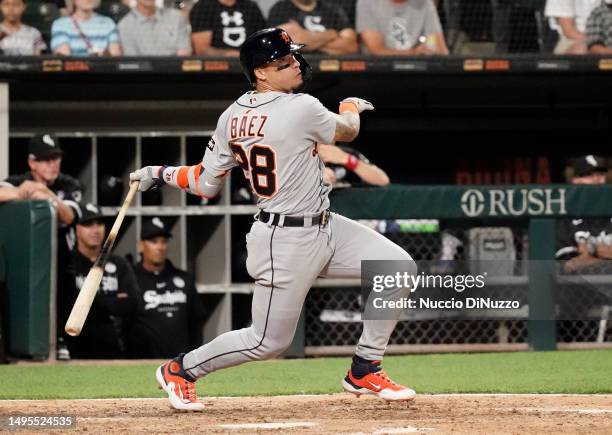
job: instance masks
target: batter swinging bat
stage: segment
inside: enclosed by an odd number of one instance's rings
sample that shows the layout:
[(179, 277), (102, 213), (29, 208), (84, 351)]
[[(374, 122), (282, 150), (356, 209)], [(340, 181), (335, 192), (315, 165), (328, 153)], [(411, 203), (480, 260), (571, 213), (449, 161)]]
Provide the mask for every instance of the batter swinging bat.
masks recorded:
[(138, 189), (140, 181), (131, 183), (130, 189), (127, 195), (103, 246), (94, 264), (90, 270), (82, 286), (65, 326), (65, 331), (72, 336), (79, 336), (102, 279), (105, 265), (125, 215), (134, 196)]

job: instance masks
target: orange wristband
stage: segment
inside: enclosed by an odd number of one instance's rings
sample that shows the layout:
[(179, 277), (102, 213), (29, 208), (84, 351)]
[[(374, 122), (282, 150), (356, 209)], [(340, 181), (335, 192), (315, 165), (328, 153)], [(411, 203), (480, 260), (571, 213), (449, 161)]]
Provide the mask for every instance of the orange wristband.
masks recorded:
[(353, 113), (359, 114), (356, 104), (355, 104), (351, 102), (344, 102), (346, 103), (341, 103), (339, 107), (339, 113), (342, 113), (348, 111), (355, 112)]

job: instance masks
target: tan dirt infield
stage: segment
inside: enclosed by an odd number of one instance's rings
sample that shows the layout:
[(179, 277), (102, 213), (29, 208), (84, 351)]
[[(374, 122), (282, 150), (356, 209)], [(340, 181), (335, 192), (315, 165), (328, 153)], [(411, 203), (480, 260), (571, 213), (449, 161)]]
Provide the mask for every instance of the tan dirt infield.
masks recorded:
[[(170, 408), (166, 399), (125, 399), (9, 401), (0, 401), (0, 415), (6, 423), (6, 416), (27, 415), (75, 415), (78, 421), (72, 430), (19, 430), (11, 433), (82, 433), (95, 434), (172, 433), (179, 434), (202, 433), (305, 433), (309, 434), (362, 433), (459, 433), (480, 434), (503, 433), (520, 434), (543, 433), (587, 433), (612, 434), (612, 395), (419, 395), (414, 402), (386, 404), (383, 400), (370, 397), (357, 398), (347, 394), (328, 395), (282, 396), (270, 397), (200, 398), (206, 407), (204, 412), (179, 412)], [(279, 429), (229, 429), (219, 425), (251, 423), (310, 423), (310, 426)]]

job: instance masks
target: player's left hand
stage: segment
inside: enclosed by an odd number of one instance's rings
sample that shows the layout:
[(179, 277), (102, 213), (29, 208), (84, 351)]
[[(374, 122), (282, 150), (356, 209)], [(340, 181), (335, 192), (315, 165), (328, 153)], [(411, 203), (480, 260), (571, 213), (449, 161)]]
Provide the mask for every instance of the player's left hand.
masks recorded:
[(147, 166), (130, 173), (130, 181), (140, 181), (139, 191), (143, 192), (157, 188), (164, 184), (163, 178), (160, 178), (160, 170), (164, 167), (160, 166)]
[(346, 103), (350, 103), (354, 104), (357, 108), (358, 112), (361, 113), (364, 111), (369, 110), (374, 110), (374, 108), (373, 104), (366, 100), (356, 97), (348, 97), (341, 101), (340, 104)]

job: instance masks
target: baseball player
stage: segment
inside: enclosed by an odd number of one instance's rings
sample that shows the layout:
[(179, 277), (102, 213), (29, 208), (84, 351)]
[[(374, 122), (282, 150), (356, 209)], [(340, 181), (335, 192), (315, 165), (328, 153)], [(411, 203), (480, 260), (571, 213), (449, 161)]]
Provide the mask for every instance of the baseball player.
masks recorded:
[[(144, 191), (167, 184), (204, 197), (214, 197), (232, 168), (241, 167), (258, 197), (259, 212), (246, 238), (248, 255), (246, 268), (255, 281), (252, 308), (252, 323), (250, 327), (222, 334), (210, 342), (159, 367), (155, 376), (175, 409), (200, 410), (204, 407), (196, 398), (194, 381), (214, 371), (251, 361), (277, 357), (291, 344), (306, 295), (317, 277), (342, 278), (359, 278), (361, 259), (402, 260), (407, 273), (416, 274), (416, 265), (404, 250), (376, 232), (340, 215), (328, 211), (330, 186), (323, 182), (324, 165), (317, 154), (317, 144), (353, 140), (360, 130), (360, 113), (374, 108), (369, 102), (359, 98), (347, 98), (340, 103), (339, 114), (331, 113), (315, 98), (307, 94), (293, 93), (311, 77), (311, 68), (299, 51), (304, 45), (294, 43), (284, 30), (271, 28), (252, 33), (241, 47), (240, 59), (243, 70), (254, 89), (239, 97), (221, 116), (201, 162), (194, 166), (147, 166), (130, 174), (130, 180), (140, 180), (140, 190)], [(389, 401), (414, 399), (415, 392), (390, 380), (381, 368), (381, 360), (397, 320), (366, 321), (349, 370), (342, 383), (344, 389), (357, 395), (372, 394)]]

